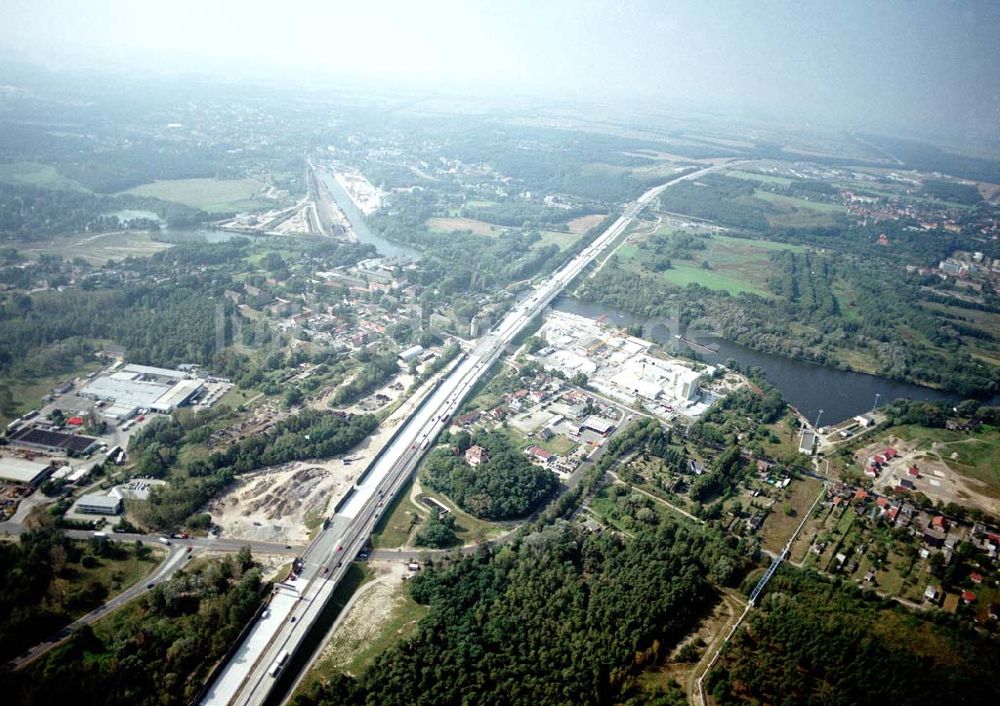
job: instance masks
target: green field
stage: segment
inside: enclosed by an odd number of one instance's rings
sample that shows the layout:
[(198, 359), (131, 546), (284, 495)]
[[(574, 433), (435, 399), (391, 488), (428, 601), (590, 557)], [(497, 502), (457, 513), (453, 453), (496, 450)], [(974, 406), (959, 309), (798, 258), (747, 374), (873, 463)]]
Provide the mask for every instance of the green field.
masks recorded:
[(197, 178), (160, 181), (138, 186), (125, 192), (179, 203), (213, 213), (224, 213), (258, 209), (267, 204), (266, 200), (254, 198), (265, 184), (255, 179), (222, 180), (211, 178)]
[(846, 212), (845, 208), (840, 205), (807, 200), (794, 197), (757, 190), (754, 195), (757, 199), (765, 201), (780, 210), (780, 213), (768, 214), (768, 222), (775, 227), (819, 227), (833, 225), (837, 222), (835, 216)]
[[(694, 252), (695, 261), (687, 260), (673, 260), (671, 269), (658, 274), (664, 281), (675, 286), (684, 287), (693, 282), (711, 289), (726, 291), (732, 294), (746, 292), (768, 297), (767, 282), (773, 272), (769, 257), (771, 252), (779, 250), (803, 251), (801, 246), (758, 239), (746, 239), (727, 236), (714, 235), (706, 241), (708, 246), (706, 250)], [(647, 253), (633, 244), (626, 244), (616, 252), (623, 266), (639, 269)], [(704, 269), (700, 263), (707, 258), (712, 269)]]
[(0, 183), (7, 183), (22, 186), (30, 186), (50, 189), (76, 191), (85, 191), (84, 187), (74, 180), (61, 175), (54, 167), (30, 162), (0, 163)]
[(1000, 497), (1000, 428), (983, 424), (976, 432), (968, 433), (910, 425), (906, 425), (892, 428), (886, 432), (886, 438), (893, 436), (916, 442), (919, 449), (929, 451), (937, 444), (935, 451), (944, 463), (960, 474), (983, 482), (987, 486), (979, 492), (994, 497)]
[(726, 176), (763, 183), (778, 184), (782, 186), (788, 186), (792, 183), (792, 179), (784, 177), (752, 172), (748, 172), (739, 170), (732, 170), (725, 173)]
[(568, 232), (552, 231), (541, 231), (541, 240), (536, 243), (536, 247), (543, 247), (551, 244), (555, 244), (562, 250), (564, 250), (574, 243), (579, 238), (578, 234)]

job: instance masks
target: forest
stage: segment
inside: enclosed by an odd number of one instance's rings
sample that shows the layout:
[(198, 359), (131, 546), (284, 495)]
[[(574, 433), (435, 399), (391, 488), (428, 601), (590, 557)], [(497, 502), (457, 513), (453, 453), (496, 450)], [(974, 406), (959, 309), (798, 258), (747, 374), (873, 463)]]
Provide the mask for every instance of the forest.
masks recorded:
[[(646, 668), (662, 664), (672, 648), (717, 597), (716, 585), (740, 578), (731, 568), (745, 565), (740, 543), (666, 521), (638, 527), (634, 539), (611, 533), (589, 534), (560, 521), (509, 545), (481, 551), (447, 568), (424, 572), (410, 582), (412, 597), (431, 608), (413, 636), (381, 655), (373, 666), (356, 679), (342, 674), (294, 699), (295, 706), (350, 704), (403, 705), (480, 703), (577, 705), (618, 703), (640, 689), (635, 678)], [(649, 694), (642, 702), (656, 703)]]
[[(145, 548), (131, 550), (123, 545), (96, 541), (86, 542), (68, 539), (61, 531), (49, 528), (26, 532), (16, 542), (0, 541), (0, 660), (11, 659), (70, 622), (73, 614), (78, 615), (101, 604), (110, 590), (105, 582), (84, 578), (82, 570), (96, 568), (111, 560), (125, 559), (134, 553), (144, 556), (150, 551)], [(57, 598), (53, 593), (55, 582), (71, 582), (72, 589)]]
[[(558, 484), (552, 472), (533, 464), (513, 446), (507, 436), (500, 432), (479, 431), (474, 436), (464, 431), (451, 438), (451, 444), (432, 451), (424, 461), (421, 477), (428, 486), (445, 494), (452, 499), (464, 510), (478, 517), (494, 520), (511, 519), (526, 516), (554, 492)], [(488, 460), (473, 469), (461, 455), (472, 445), (482, 446), (488, 452)]]
[(246, 548), (238, 554), (184, 570), (95, 625), (78, 628), (67, 642), (24, 670), (0, 674), (0, 685), (10, 702), (25, 706), (70, 703), (98, 706), (134, 705), (185, 706), (195, 698), (216, 662), (223, 657), (247, 622), (254, 617), (270, 586), (262, 581), (260, 569)]
[[(135, 195), (103, 196), (80, 191), (43, 189), (35, 187), (0, 183), (0, 241), (31, 241), (58, 235), (78, 233), (96, 233), (122, 229), (126, 226), (112, 213), (123, 210), (140, 210), (153, 212), (167, 224), (174, 227), (184, 227), (204, 222), (210, 218), (209, 214), (180, 204)], [(144, 222), (143, 227), (151, 225)]]
[(774, 576), (756, 610), (752, 612), (704, 683), (718, 704), (756, 704), (835, 706), (862, 704), (994, 704), (1000, 699), (1000, 688), (995, 677), (1000, 671), (1000, 653), (996, 641), (944, 616), (934, 619), (910, 612), (889, 599), (883, 600), (848, 583), (832, 582), (813, 573), (785, 567)]
[[(826, 254), (778, 252), (773, 257), (770, 287), (775, 296), (763, 297), (747, 293), (734, 295), (692, 283), (683, 288), (669, 285), (653, 274), (637, 273), (621, 266), (614, 257), (592, 278), (587, 279), (577, 293), (581, 298), (645, 316), (676, 317), (684, 325), (700, 319), (709, 323), (725, 338), (758, 350), (843, 368), (849, 367), (844, 351), (858, 351), (872, 361), (872, 372), (890, 378), (948, 389), (964, 396), (988, 397), (1000, 388), (1000, 371), (971, 356), (966, 346), (972, 341), (990, 341), (996, 334), (976, 327), (944, 322), (918, 304), (921, 298), (920, 282), (908, 276), (887, 279), (878, 262)], [(849, 314), (844, 311), (845, 305), (854, 309)]]

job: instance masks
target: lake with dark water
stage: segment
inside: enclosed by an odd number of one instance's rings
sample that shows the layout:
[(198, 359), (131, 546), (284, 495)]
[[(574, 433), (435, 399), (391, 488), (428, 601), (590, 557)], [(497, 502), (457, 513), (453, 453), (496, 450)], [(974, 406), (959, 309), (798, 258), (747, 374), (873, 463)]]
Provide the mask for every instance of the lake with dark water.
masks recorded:
[[(620, 310), (561, 296), (553, 304), (553, 309), (591, 318), (607, 317), (609, 322), (623, 327), (638, 324), (643, 327), (643, 337), (656, 342), (669, 352), (696, 357), (708, 363), (723, 363), (728, 359), (734, 359), (742, 370), (754, 365), (763, 371), (768, 381), (779, 389), (786, 401), (815, 423), (819, 410), (823, 410), (821, 425), (832, 424), (872, 410), (878, 394), (880, 404), (900, 398), (928, 401), (960, 401), (960, 397), (950, 393), (922, 386), (890, 380), (874, 375), (845, 371), (758, 351), (730, 342), (708, 333), (687, 332), (686, 337), (700, 345), (693, 347), (676, 338), (677, 322), (659, 318), (645, 319)], [(995, 396), (990, 404), (1000, 404), (1000, 396)], [(711, 352), (701, 346), (711, 347)]]

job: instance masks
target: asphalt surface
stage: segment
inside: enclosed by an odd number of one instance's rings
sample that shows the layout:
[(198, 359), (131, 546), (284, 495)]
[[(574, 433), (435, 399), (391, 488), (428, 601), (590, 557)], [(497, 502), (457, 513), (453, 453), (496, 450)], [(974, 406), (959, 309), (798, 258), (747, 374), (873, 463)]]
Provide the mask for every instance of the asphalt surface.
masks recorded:
[(365, 545), (383, 509), (407, 481), (421, 458), (481, 377), (500, 358), (508, 345), (574, 278), (623, 233), (639, 213), (669, 185), (696, 178), (722, 167), (718, 165), (681, 176), (651, 189), (627, 206), (621, 216), (585, 249), (538, 286), (450, 368), (437, 386), (404, 424), (358, 482), (350, 496), (338, 507), (336, 515), (302, 554), (303, 566), (294, 588), (300, 596), (285, 620), (265, 620), (249, 632), (244, 643), (262, 648), (249, 650), (241, 646), (213, 683), (202, 703), (208, 706), (234, 705), (261, 706), (267, 699), (290, 654), (294, 655), (346, 572), (351, 561)]
[[(236, 552), (247, 546), (256, 554), (299, 556), (304, 549), (302, 545), (291, 545), (217, 538), (166, 538), (156, 535), (106, 532), (106, 539), (110, 541), (132, 543), (139, 541), (145, 544), (168, 548), (168, 553), (164, 560), (146, 576), (124, 591), (116, 595), (100, 606), (66, 626), (9, 663), (14, 670), (19, 669), (37, 659), (64, 641), (80, 625), (93, 622), (120, 607), (149, 590), (150, 584), (157, 584), (170, 578), (193, 557), (206, 551), (227, 552)], [(0, 535), (17, 536), (29, 531), (21, 525), (11, 522), (0, 523)], [(66, 530), (65, 534), (74, 539), (92, 539), (95, 535), (94, 531)], [(170, 544), (164, 544), (163, 539), (167, 539)]]

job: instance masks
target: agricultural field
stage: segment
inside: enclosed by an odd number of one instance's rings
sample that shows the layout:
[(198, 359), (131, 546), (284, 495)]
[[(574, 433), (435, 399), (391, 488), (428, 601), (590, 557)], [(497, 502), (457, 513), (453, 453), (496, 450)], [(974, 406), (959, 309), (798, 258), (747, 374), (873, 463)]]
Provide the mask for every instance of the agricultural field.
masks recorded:
[(18, 247), (19, 252), (26, 257), (34, 259), (46, 254), (58, 255), (69, 261), (79, 256), (95, 265), (102, 265), (110, 260), (119, 260), (129, 257), (146, 257), (170, 248), (173, 244), (154, 240), (150, 232), (138, 231), (116, 231), (87, 236), (75, 235), (25, 243)]
[(567, 225), (571, 233), (576, 234), (581, 234), (585, 233), (602, 222), (606, 216), (603, 214), (590, 214), (592, 215), (581, 216), (568, 221)]
[(774, 504), (761, 529), (760, 535), (765, 548), (776, 553), (780, 552), (808, 512), (822, 489), (822, 484), (817, 480), (810, 478), (803, 478), (792, 483), (783, 491), (783, 495), (776, 498)]
[(755, 199), (763, 200), (778, 209), (779, 213), (770, 213), (767, 217), (769, 224), (773, 227), (796, 227), (801, 228), (830, 226), (835, 224), (837, 215), (846, 213), (845, 208), (840, 205), (802, 199), (794, 197), (757, 190), (754, 195)]
[(769, 184), (777, 184), (786, 187), (792, 183), (792, 179), (785, 177), (754, 172), (750, 172), (739, 170), (731, 170), (724, 173), (726, 176)]
[(540, 232), (541, 238), (535, 245), (537, 247), (543, 247), (552, 244), (557, 245), (561, 250), (565, 250), (577, 240), (578, 236), (577, 234), (570, 232), (552, 231), (546, 230)]
[[(660, 273), (660, 277), (667, 283), (680, 287), (693, 283), (709, 288), (727, 291), (732, 294), (746, 292), (768, 297), (767, 282), (773, 272), (769, 253), (778, 250), (789, 250), (802, 253), (803, 247), (759, 239), (747, 239), (716, 235), (706, 240), (707, 249), (696, 253), (696, 262), (685, 260), (673, 260), (671, 268)], [(622, 265), (640, 269), (648, 255), (634, 244), (627, 244), (616, 252)], [(701, 260), (707, 260), (712, 269), (706, 269), (701, 266)]]
[(21, 186), (28, 186), (49, 189), (73, 191), (86, 191), (84, 187), (74, 180), (60, 174), (53, 166), (29, 162), (0, 163), (0, 183), (6, 183)]
[(243, 179), (225, 180), (210, 178), (197, 178), (159, 181), (135, 187), (124, 193), (157, 198), (178, 203), (212, 213), (229, 213), (247, 210), (255, 210), (266, 206), (269, 202), (256, 196), (264, 187), (263, 182), (249, 178)]
[(431, 232), (440, 233), (447, 233), (459, 231), (469, 231), (476, 235), (487, 236), (491, 236), (496, 234), (501, 231), (497, 226), (483, 221), (473, 219), (457, 217), (444, 218), (443, 217), (428, 218), (427, 225)]

